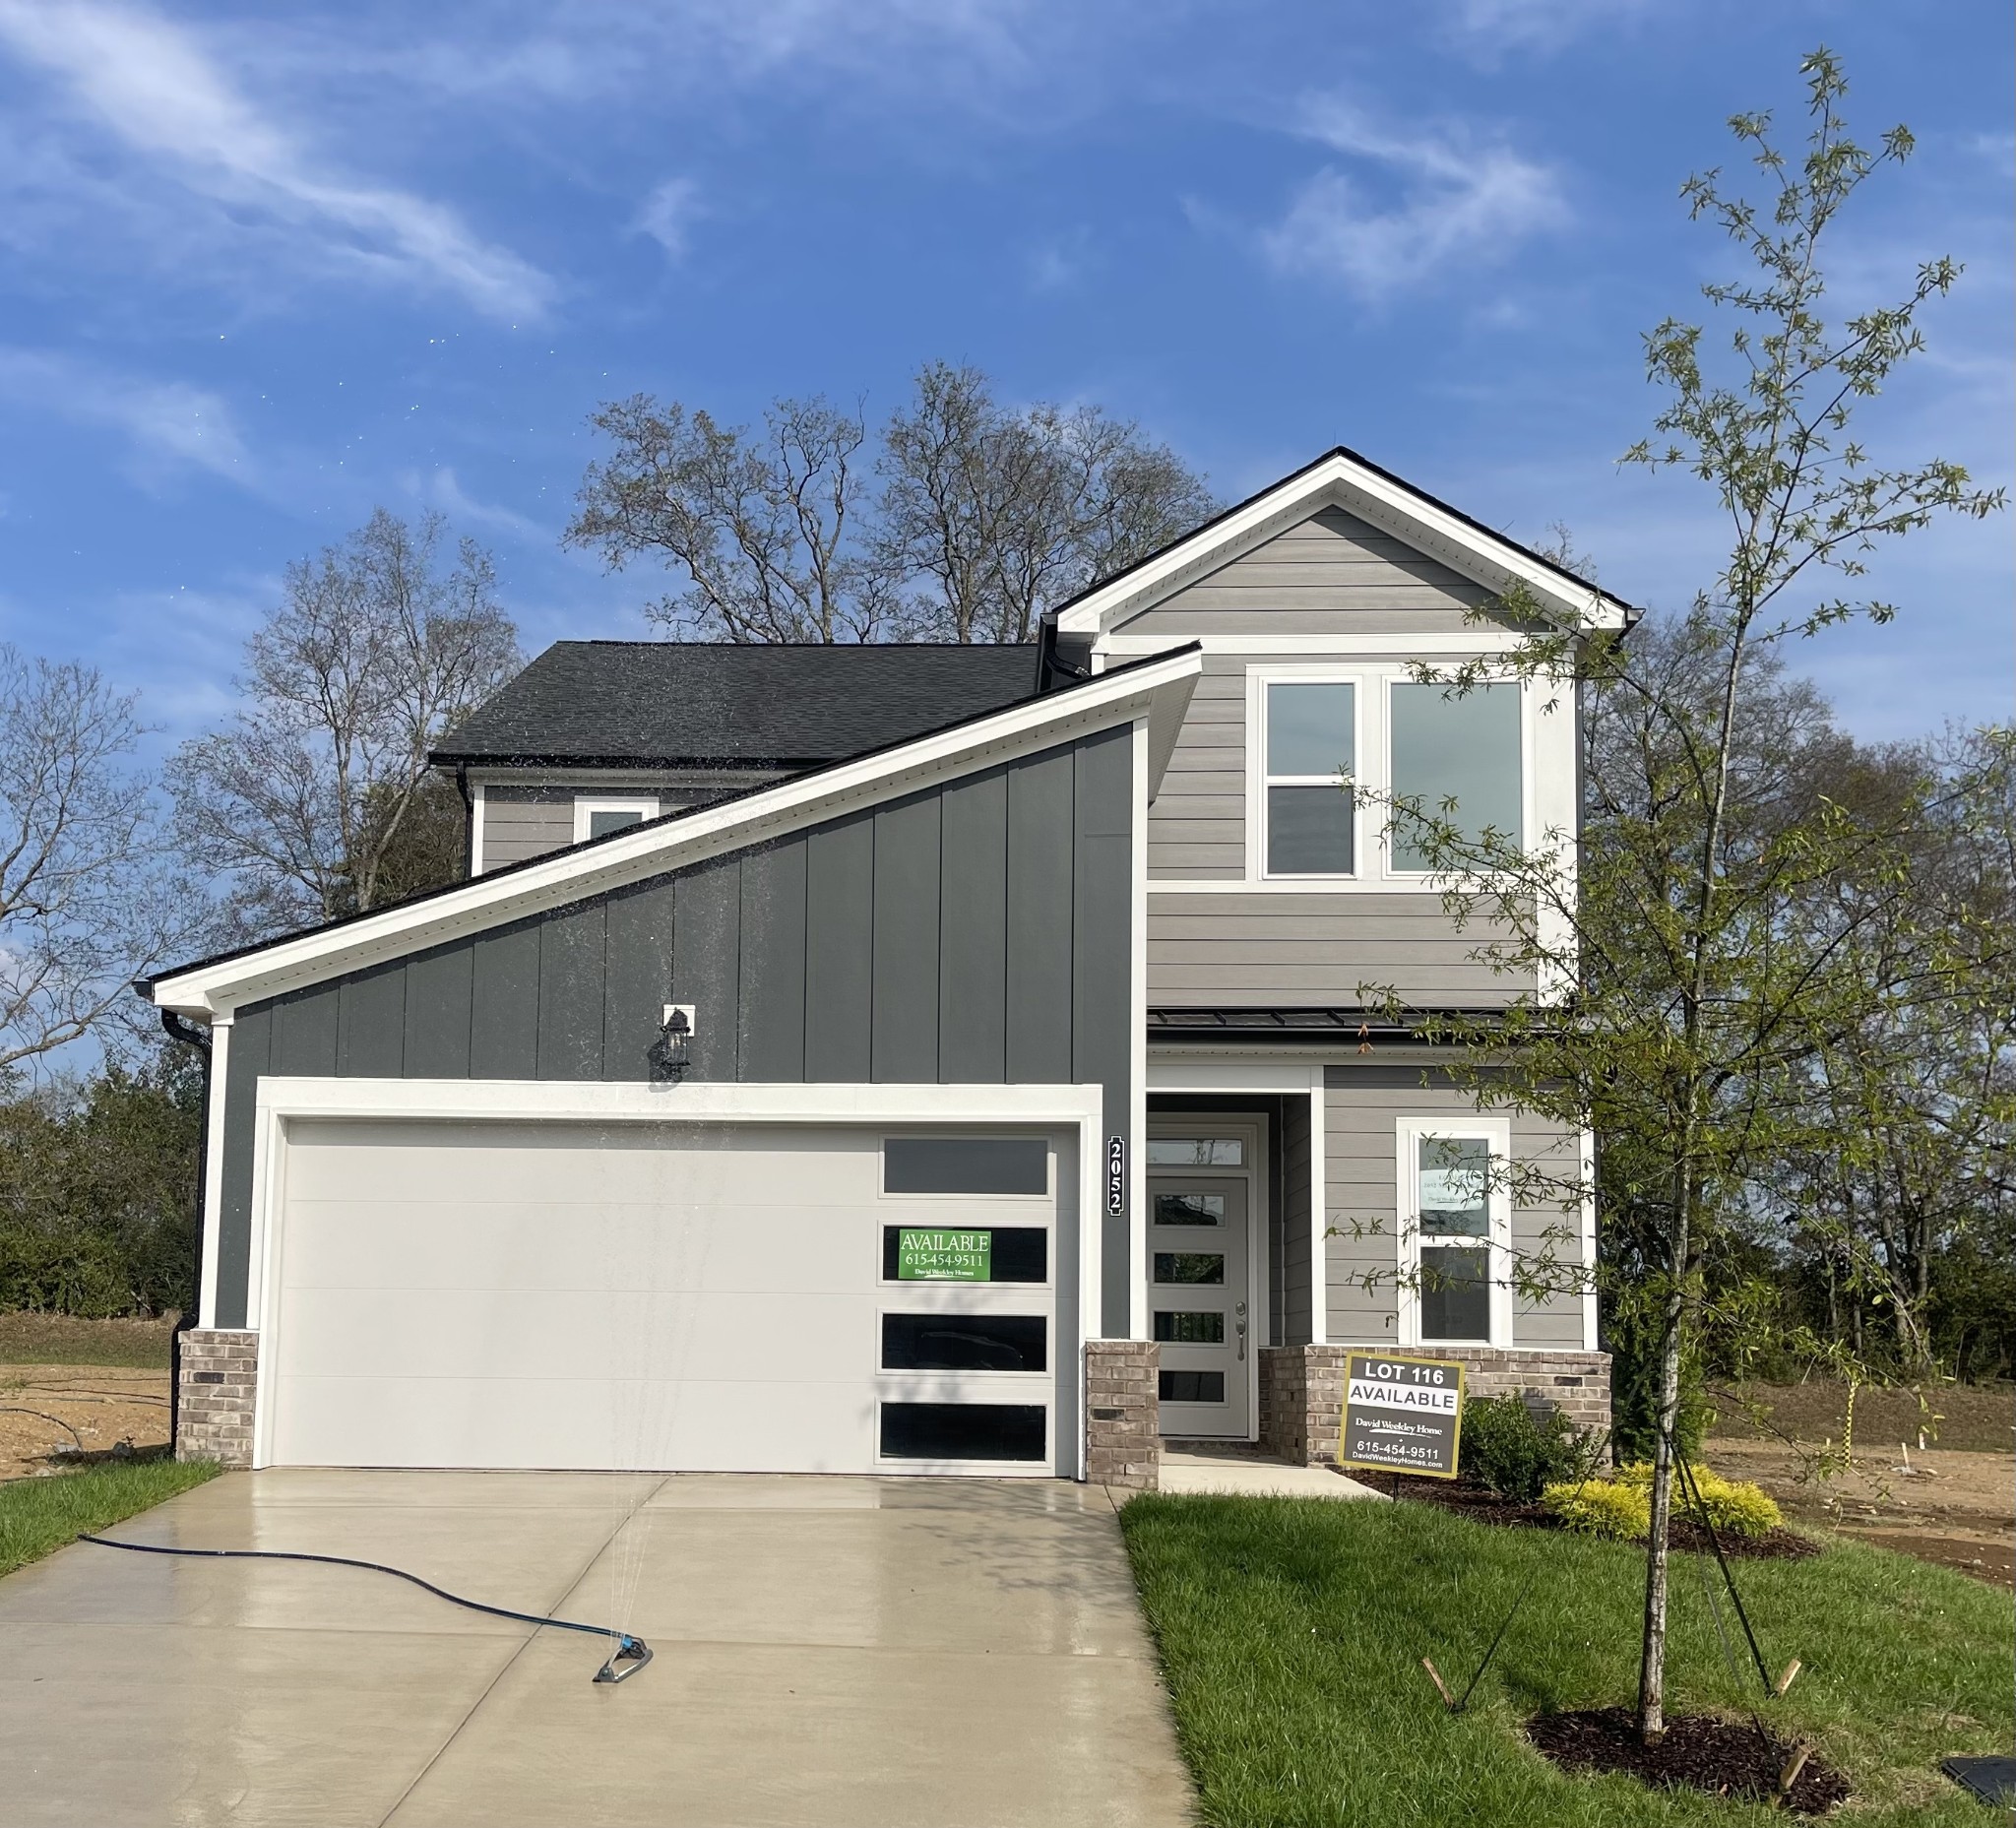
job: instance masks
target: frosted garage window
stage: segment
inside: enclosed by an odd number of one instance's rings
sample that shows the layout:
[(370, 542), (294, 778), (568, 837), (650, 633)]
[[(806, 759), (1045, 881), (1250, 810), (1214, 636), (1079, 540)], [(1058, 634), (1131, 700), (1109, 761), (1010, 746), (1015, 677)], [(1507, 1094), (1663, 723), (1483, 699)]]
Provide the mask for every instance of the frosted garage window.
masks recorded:
[[(1516, 683), (1485, 684), (1459, 695), (1440, 685), (1404, 682), (1391, 686), (1392, 789), (1397, 798), (1417, 806), (1425, 817), (1447, 821), (1472, 840), (1489, 830), (1515, 843), (1522, 842), (1521, 691)], [(1393, 863), (1400, 870), (1430, 870), (1435, 863), (1404, 822), (1395, 830)]]
[(1041, 1195), (1048, 1192), (1048, 1143), (1042, 1138), (890, 1137), (883, 1143), (883, 1189), (890, 1194), (964, 1195)]
[(920, 1403), (883, 1403), (880, 1418), (880, 1452), (884, 1458), (956, 1461), (981, 1460), (1034, 1462), (1045, 1459), (1046, 1438), (1045, 1410), (1041, 1405)]
[(1355, 775), (1354, 685), (1345, 682), (1276, 682), (1266, 685), (1266, 870), (1269, 875), (1343, 875), (1354, 869), (1354, 799), (1345, 781)]

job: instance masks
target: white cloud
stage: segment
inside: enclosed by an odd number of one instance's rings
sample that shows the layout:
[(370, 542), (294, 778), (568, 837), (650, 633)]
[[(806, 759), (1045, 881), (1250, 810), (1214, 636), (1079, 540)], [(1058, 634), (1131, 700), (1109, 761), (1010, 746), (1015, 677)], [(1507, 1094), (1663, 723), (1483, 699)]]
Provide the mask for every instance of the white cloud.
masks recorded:
[(153, 13), (82, 0), (0, 0), (0, 39), (25, 60), (58, 76), (85, 114), (192, 194), (234, 210), (253, 211), (309, 242), (319, 254), (380, 275), (457, 292), (479, 310), (498, 318), (536, 317), (550, 299), (550, 281), (515, 254), (476, 238), (451, 210), (409, 191), (361, 182), (318, 163), (294, 134), (255, 106), (190, 33)]
[(691, 226), (705, 212), (697, 182), (689, 177), (673, 176), (656, 186), (642, 202), (632, 223), (632, 229), (657, 241), (673, 260), (682, 258), (688, 250)]
[(1556, 172), (1506, 146), (1480, 142), (1457, 130), (1406, 132), (1377, 126), (1360, 110), (1332, 98), (1309, 109), (1303, 131), (1354, 160), (1354, 169), (1325, 166), (1301, 185), (1281, 221), (1260, 235), (1263, 252), (1282, 271), (1325, 276), (1369, 301), (1383, 299), (1458, 270), (1500, 261), (1528, 238), (1563, 226), (1570, 214)]
[(554, 532), (513, 509), (474, 498), (465, 490), (453, 467), (443, 465), (428, 473), (409, 472), (400, 476), (401, 485), (409, 495), (447, 516), (456, 534), (467, 534), (472, 526), (479, 526), (516, 537), (546, 543), (554, 538)]
[(1511, 48), (1551, 50), (1600, 24), (1618, 22), (1643, 10), (1645, 0), (1454, 0), (1450, 24), (1457, 36), (1472, 48), (1487, 52)]
[(260, 480), (224, 401), (214, 394), (178, 381), (157, 381), (109, 370), (54, 352), (0, 347), (0, 399), (75, 421), (108, 427), (125, 437), (143, 481), (158, 481), (171, 473), (196, 468), (251, 488)]

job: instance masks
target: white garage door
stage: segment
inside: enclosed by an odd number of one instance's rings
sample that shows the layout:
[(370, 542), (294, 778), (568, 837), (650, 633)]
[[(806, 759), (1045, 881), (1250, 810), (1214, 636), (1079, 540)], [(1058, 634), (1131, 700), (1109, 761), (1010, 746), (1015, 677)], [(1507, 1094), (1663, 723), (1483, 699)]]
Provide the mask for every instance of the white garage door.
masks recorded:
[(830, 1472), (1070, 1470), (1077, 1430), (1058, 1415), (1059, 1362), (1075, 1374), (1075, 1322), (1056, 1189), (1071, 1186), (1068, 1142), (1037, 1133), (582, 1122), (407, 1122), (293, 1119), (286, 1128), (261, 1399), (264, 1462), (283, 1465)]

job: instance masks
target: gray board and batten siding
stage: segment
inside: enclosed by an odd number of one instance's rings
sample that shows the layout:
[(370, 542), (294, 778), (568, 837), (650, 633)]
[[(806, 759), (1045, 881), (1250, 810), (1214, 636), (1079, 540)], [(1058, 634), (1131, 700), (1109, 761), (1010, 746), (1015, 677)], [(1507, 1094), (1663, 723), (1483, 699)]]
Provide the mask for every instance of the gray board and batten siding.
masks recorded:
[[(1131, 1092), (1132, 729), (1123, 725), (893, 802), (237, 1011), (227, 1054), (216, 1325), (246, 1325), (256, 1085), (261, 1075), (649, 1082), (665, 1002), (696, 1007), (687, 1079), (706, 1083), (1102, 1084), (1105, 1134), (1127, 1134)], [(1104, 1332), (1124, 1337), (1128, 1320), (1128, 1218), (1103, 1218)]]
[[(1327, 1339), (1340, 1343), (1391, 1343), (1396, 1339), (1397, 1305), (1393, 1281), (1398, 1240), (1398, 1124), (1402, 1119), (1439, 1118), (1457, 1126), (1478, 1116), (1475, 1096), (1420, 1065), (1330, 1065), (1325, 1073), (1325, 1161)], [(1585, 1346), (1582, 1296), (1561, 1292), (1535, 1303), (1515, 1301), (1513, 1347), (1580, 1350)], [(1555, 1208), (1514, 1210), (1510, 1219), (1513, 1250), (1535, 1264), (1545, 1254), (1580, 1261), (1579, 1218)], [(1575, 1133), (1517, 1106), (1505, 1110), (1514, 1160), (1541, 1165), (1556, 1164), (1564, 1177), (1574, 1173), (1580, 1142)]]

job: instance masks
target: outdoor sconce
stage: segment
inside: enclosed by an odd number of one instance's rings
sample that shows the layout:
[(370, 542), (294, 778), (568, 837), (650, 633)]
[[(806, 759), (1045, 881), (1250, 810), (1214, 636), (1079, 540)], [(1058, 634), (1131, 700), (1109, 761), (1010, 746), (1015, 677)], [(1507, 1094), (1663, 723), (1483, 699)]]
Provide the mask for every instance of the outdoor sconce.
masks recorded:
[(651, 1052), (656, 1077), (675, 1081), (680, 1080), (690, 1064), (689, 1046), (694, 1031), (694, 1007), (690, 1005), (663, 1005), (660, 1036)]

